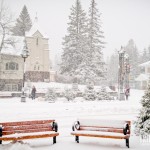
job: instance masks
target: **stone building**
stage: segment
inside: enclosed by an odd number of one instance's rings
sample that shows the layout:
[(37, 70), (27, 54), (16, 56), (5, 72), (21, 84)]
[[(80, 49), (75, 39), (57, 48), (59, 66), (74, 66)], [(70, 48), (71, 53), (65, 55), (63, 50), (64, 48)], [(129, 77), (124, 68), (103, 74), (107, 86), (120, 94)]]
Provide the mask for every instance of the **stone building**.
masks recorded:
[(6, 54), (0, 54), (0, 91), (21, 91), (22, 87), (23, 71), (23, 61), (21, 57), (16, 55)]

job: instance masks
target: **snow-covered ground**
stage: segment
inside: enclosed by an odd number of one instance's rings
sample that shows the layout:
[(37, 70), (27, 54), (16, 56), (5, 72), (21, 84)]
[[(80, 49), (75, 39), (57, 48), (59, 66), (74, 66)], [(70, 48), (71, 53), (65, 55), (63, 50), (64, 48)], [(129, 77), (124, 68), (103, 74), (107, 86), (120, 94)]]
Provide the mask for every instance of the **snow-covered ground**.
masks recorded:
[(43, 150), (70, 150), (70, 149), (74, 150), (78, 149), (79, 150), (118, 150), (127, 149), (125, 145), (125, 141), (123, 140), (85, 137), (80, 137), (80, 143), (76, 143), (73, 136), (70, 133), (72, 129), (72, 125), (74, 121), (78, 118), (90, 118), (115, 119), (119, 120), (124, 119), (132, 121), (131, 131), (130, 146), (130, 150), (149, 150), (150, 146), (150, 141), (146, 143), (143, 143), (138, 136), (134, 135), (134, 127), (133, 123), (137, 115), (140, 108), (140, 100), (143, 95), (143, 91), (137, 90), (131, 90), (131, 95), (128, 101), (120, 101), (116, 100), (108, 101), (84, 101), (80, 98), (76, 99), (76, 101), (72, 102), (68, 102), (61, 98), (57, 99), (56, 103), (49, 103), (38, 98), (34, 100), (27, 98), (25, 103), (20, 102), (20, 98), (10, 98), (0, 99), (0, 107), (1, 105), (0, 114), (0, 122), (13, 121), (25, 120), (48, 119), (55, 119), (59, 126), (59, 134), (60, 134), (57, 138), (57, 143), (53, 145), (52, 142), (52, 138), (48, 138), (27, 140), (23, 140), (23, 144), (18, 142), (14, 144), (10, 142), (12, 141), (4, 142), (0, 146), (0, 150)]

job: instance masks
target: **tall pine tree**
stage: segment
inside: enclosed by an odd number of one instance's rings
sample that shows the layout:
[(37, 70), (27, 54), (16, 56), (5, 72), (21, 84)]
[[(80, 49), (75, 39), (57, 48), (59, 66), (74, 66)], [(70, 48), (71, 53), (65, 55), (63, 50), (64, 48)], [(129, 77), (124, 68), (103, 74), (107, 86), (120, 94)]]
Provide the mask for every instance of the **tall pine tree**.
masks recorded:
[(150, 81), (149, 79), (149, 84), (147, 90), (145, 91), (145, 95), (143, 97), (141, 101), (142, 107), (139, 114), (138, 119), (137, 119), (135, 127), (136, 127), (135, 129), (136, 133), (141, 135), (141, 136), (150, 134)]
[(24, 4), (24, 6), (21, 12), (19, 17), (16, 21), (16, 23), (12, 30), (13, 34), (17, 36), (25, 36), (25, 32), (30, 30), (32, 26), (32, 21), (31, 20), (26, 6)]
[(130, 82), (134, 83), (135, 81), (134, 82), (135, 78), (139, 75), (139, 67), (138, 67), (140, 63), (139, 56), (139, 54), (136, 46), (133, 39), (130, 39), (126, 47), (125, 48), (126, 53), (129, 55), (130, 67), (131, 65), (130, 70)]
[(94, 0), (92, 2), (89, 12), (89, 21), (86, 17), (86, 15), (83, 9), (82, 8), (79, 0), (76, 0), (76, 2), (75, 6), (72, 6), (71, 10), (71, 14), (69, 17), (70, 20), (68, 30), (68, 35), (65, 36), (63, 44), (63, 49), (64, 51), (62, 57), (61, 72), (64, 74), (71, 75), (80, 80), (77, 81), (84, 83), (88, 80), (92, 79), (92, 81), (103, 78), (104, 76), (104, 66), (102, 50), (104, 42), (102, 40), (103, 36), (103, 32), (101, 30), (101, 26), (99, 18), (98, 11), (96, 8), (96, 4)]
[(71, 15), (69, 16), (70, 22), (68, 23), (69, 27), (67, 29), (68, 33), (64, 38), (63, 46), (63, 50), (61, 68), (61, 73), (67, 75), (76, 77), (77, 73), (76, 72), (78, 69), (83, 60), (83, 54), (86, 48), (87, 43), (86, 45), (87, 30), (86, 26), (87, 21), (86, 14), (82, 8), (79, 0), (76, 0), (75, 6), (72, 6), (71, 11)]
[(89, 55), (87, 56), (90, 56), (88, 62), (89, 60), (89, 65), (91, 66), (91, 70), (94, 72), (97, 79), (101, 79), (104, 78), (105, 71), (104, 64), (103, 55), (102, 51), (104, 47), (104, 43), (105, 44), (103, 40), (104, 38), (102, 28), (102, 24), (100, 16), (99, 11), (97, 8), (97, 2), (96, 4), (95, 0), (92, 0), (91, 3), (89, 10), (88, 28), (88, 43), (89, 49), (88, 51)]

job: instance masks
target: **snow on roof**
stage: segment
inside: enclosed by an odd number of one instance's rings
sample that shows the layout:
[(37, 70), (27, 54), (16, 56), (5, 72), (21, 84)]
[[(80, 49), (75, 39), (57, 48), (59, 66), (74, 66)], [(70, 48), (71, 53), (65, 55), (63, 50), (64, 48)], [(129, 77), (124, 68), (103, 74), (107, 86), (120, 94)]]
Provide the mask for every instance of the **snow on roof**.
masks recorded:
[(22, 51), (24, 44), (24, 37), (20, 36), (12, 36), (11, 39), (13, 39), (14, 43), (13, 45), (7, 44), (4, 48), (3, 46), (2, 53), (7, 54), (16, 55), (20, 55)]
[(33, 34), (37, 32), (38, 31), (41, 33), (44, 38), (48, 38), (48, 37), (45, 32), (46, 31), (42, 31), (44, 30), (39, 26), (37, 19), (36, 19), (32, 27), (31, 27), (30, 31), (26, 32), (26, 37), (33, 37)]
[(147, 80), (145, 81), (149, 80), (149, 76), (145, 74), (141, 74), (134, 80), (139, 81), (144, 81)]
[(140, 67), (149, 66), (150, 66), (150, 61), (148, 61), (139, 65)]

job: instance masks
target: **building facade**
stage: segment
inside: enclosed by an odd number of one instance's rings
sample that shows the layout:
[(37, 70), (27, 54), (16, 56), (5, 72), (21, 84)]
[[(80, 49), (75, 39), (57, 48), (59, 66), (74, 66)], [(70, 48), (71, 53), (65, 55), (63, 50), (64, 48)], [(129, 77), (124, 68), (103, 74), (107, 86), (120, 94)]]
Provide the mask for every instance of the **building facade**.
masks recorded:
[(136, 78), (136, 86), (138, 89), (145, 90), (147, 88), (148, 84), (150, 81), (150, 61), (149, 61), (147, 62), (146, 62), (142, 64), (139, 65), (141, 74)]
[(12, 55), (8, 54), (0, 54), (0, 91), (21, 91), (22, 87), (23, 71), (23, 58), (22, 60), (21, 56)]
[[(38, 22), (35, 22), (30, 31), (27, 33), (25, 38), (27, 46), (29, 53), (29, 55), (26, 59), (24, 64), (22, 56), (21, 58), (21, 53), (24, 43), (23, 37), (20, 37), (21, 40), (17, 43), (20, 45), (23, 45), (18, 48), (20, 52), (17, 56), (15, 52), (14, 54), (2, 53), (0, 55), (0, 91), (21, 91), (22, 87), (23, 77), (23, 72), (25, 72), (25, 82), (29, 81), (32, 82), (46, 82), (55, 81), (55, 72), (50, 70), (51, 66), (50, 65), (50, 53), (48, 41), (49, 39), (39, 27), (37, 23)], [(15, 51), (13, 47), (11, 48)], [(8, 49), (5, 50), (8, 51)]]
[(45, 81), (49, 81), (50, 77), (50, 66), (49, 49), (48, 38), (45, 38), (37, 29), (33, 34), (29, 36), (27, 35), (26, 37), (27, 45), (29, 52), (29, 56), (26, 60), (25, 69), (25, 77), (26, 81), (29, 80), (33, 82), (37, 82), (39, 81), (43, 82)]

